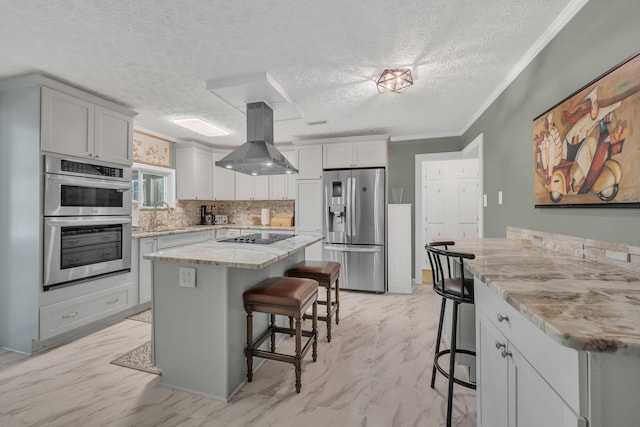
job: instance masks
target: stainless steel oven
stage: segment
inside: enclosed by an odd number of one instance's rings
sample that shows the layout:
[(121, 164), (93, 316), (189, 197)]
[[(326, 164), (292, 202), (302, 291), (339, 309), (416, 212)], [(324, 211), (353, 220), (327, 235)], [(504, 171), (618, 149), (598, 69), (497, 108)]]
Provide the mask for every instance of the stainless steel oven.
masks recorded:
[(97, 215), (131, 215), (131, 168), (93, 160), (89, 162), (57, 156), (49, 155), (45, 157), (44, 172), (44, 216), (74, 216)]
[(44, 219), (44, 290), (66, 285), (78, 281), (105, 275), (130, 271), (131, 265), (131, 218), (116, 216), (88, 216), (86, 217), (49, 217)]
[(131, 271), (131, 168), (95, 160), (88, 161), (51, 155), (46, 155), (44, 159), (43, 250), (43, 286), (45, 291), (103, 276)]

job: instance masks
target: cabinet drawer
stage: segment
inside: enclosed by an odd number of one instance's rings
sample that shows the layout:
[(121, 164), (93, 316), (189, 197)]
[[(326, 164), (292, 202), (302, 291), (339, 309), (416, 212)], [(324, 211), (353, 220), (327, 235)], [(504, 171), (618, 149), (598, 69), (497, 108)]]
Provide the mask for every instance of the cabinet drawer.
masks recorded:
[(158, 250), (179, 246), (184, 245), (206, 241), (207, 239), (207, 231), (199, 231), (197, 232), (193, 232), (169, 235), (158, 236), (157, 245)]
[(124, 310), (134, 305), (137, 299), (135, 293), (135, 284), (131, 283), (103, 291), (45, 306), (40, 308), (40, 341), (88, 324), (95, 321)]
[[(475, 300), (476, 310), (482, 312), (533, 367), (570, 406), (578, 415), (585, 415), (587, 398), (586, 394), (587, 386), (586, 382), (587, 374), (587, 356), (585, 352), (581, 352), (564, 346), (555, 341), (522, 315), (482, 282), (475, 279)], [(502, 316), (503, 320), (499, 321), (497, 316)]]

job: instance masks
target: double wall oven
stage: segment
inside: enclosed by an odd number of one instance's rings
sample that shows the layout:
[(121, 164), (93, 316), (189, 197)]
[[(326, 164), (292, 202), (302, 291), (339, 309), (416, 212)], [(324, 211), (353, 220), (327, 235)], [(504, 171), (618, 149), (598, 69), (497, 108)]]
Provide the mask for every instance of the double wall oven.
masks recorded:
[(95, 160), (87, 161), (51, 155), (46, 155), (44, 159), (43, 258), (43, 283), (45, 291), (102, 276), (129, 272), (131, 267), (131, 168)]

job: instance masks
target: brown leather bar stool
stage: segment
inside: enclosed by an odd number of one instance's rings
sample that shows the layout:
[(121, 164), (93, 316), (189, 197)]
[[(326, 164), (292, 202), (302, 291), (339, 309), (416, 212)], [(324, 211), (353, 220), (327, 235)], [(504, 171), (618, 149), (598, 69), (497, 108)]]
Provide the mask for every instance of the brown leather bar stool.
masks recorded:
[[(326, 287), (326, 301), (318, 301), (318, 304), (327, 306), (326, 315), (322, 316), (318, 315), (318, 320), (326, 321), (327, 327), (327, 338), (330, 343), (331, 339), (331, 318), (335, 315), (336, 326), (339, 322), (339, 285), (340, 263), (327, 261), (304, 261), (294, 265), (286, 271), (285, 275), (289, 277), (296, 277), (313, 279), (318, 281), (320, 286)], [(335, 283), (335, 301), (331, 297), (331, 289)], [(311, 317), (306, 314), (305, 318)]]
[[(301, 385), (301, 367), (303, 358), (312, 346), (312, 358), (315, 363), (317, 356), (317, 304), (318, 282), (312, 279), (280, 277), (273, 277), (264, 280), (243, 294), (244, 305), (247, 313), (247, 347), (245, 351), (247, 362), (247, 381), (252, 383), (253, 371), (253, 357), (257, 357), (291, 363), (295, 366), (296, 380), (295, 384), (296, 392), (300, 393)], [(295, 334), (295, 355), (289, 355), (276, 352), (275, 338), (277, 333)], [(253, 337), (253, 312), (270, 313), (270, 322), (268, 327), (254, 342)], [(295, 319), (295, 329), (279, 327), (275, 324), (276, 315), (282, 315)], [(312, 306), (312, 331), (302, 330), (301, 322), (305, 313)], [(271, 340), (270, 351), (258, 349), (269, 336)], [(309, 337), (302, 348), (302, 336)]]
[[(464, 259), (474, 259), (476, 255), (467, 253), (450, 251), (448, 247), (454, 245), (454, 241), (442, 241), (440, 242), (433, 242), (425, 246), (432, 269), (433, 288), (436, 293), (442, 297), (436, 345), (434, 354), (431, 384), (432, 389), (435, 384), (436, 370), (448, 379), (447, 410), (446, 426), (450, 427), (451, 423), (453, 392), (454, 383), (470, 389), (476, 389), (476, 384), (455, 377), (454, 373), (456, 354), (476, 355), (475, 351), (457, 348), (457, 336), (458, 306), (463, 303), (474, 304), (474, 279), (464, 276)], [(452, 313), (452, 324), (450, 349), (440, 350), (440, 343), (447, 299), (452, 301), (453, 308)], [(451, 259), (456, 259), (460, 265), (460, 277), (452, 277), (451, 270)], [(449, 353), (449, 370), (445, 371), (439, 364), (439, 358)], [(444, 276), (443, 260), (446, 260), (448, 277)]]

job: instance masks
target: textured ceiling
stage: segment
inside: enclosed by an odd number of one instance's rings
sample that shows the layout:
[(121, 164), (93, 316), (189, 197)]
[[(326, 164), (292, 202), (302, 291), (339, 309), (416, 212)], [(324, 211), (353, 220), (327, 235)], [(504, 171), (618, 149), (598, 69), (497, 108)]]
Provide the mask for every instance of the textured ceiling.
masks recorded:
[[(527, 52), (573, 0), (348, 0), (282, 0), (260, 1), (238, 0), (108, 0), (0, 0), (0, 78), (38, 71), (109, 98), (138, 111), (134, 125), (178, 140), (197, 141), (212, 145), (235, 146), (245, 141), (245, 115), (206, 90), (206, 81), (267, 71), (303, 111), (303, 119), (276, 122), (274, 130), (276, 143), (310, 139), (385, 133), (397, 140), (416, 136), (459, 135)], [(411, 67), (415, 85), (402, 94), (378, 94), (374, 81), (384, 68)], [(232, 132), (229, 136), (207, 138), (176, 126), (171, 119), (194, 115)], [(326, 120), (326, 124), (311, 126), (306, 123)]]

